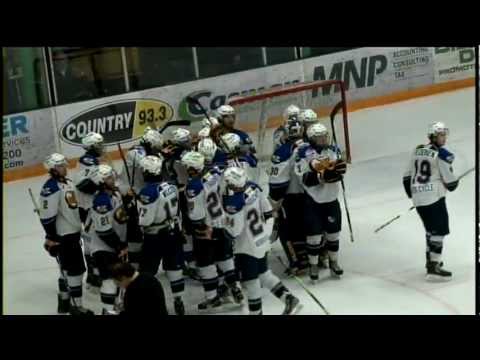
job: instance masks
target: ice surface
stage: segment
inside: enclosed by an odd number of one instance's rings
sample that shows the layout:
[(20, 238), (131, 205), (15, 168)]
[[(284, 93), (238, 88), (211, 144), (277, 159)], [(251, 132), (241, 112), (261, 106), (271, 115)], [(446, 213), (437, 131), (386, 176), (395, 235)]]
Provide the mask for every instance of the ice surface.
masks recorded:
[[(350, 166), (345, 180), (348, 203), (352, 220), (355, 242), (351, 244), (344, 212), (339, 261), (346, 272), (340, 280), (331, 279), (325, 270), (316, 286), (310, 284), (307, 276), (302, 279), (332, 315), (352, 314), (473, 314), (475, 310), (475, 172), (462, 179), (457, 190), (447, 196), (451, 234), (445, 239), (444, 260), (446, 268), (453, 272), (453, 280), (445, 283), (426, 282), (424, 278), (425, 244), (423, 227), (415, 211), (405, 214), (412, 203), (405, 196), (401, 180), (405, 165), (414, 146), (425, 141), (425, 125), (433, 121), (445, 121), (451, 129), (451, 140), (447, 145), (456, 154), (455, 169), (458, 175), (475, 164), (475, 113), (474, 88), (467, 89), (350, 113), (351, 132), (354, 163)], [(56, 314), (57, 269), (55, 260), (47, 255), (42, 248), (44, 233), (34, 212), (27, 191), (28, 186), (37, 194), (45, 178), (39, 177), (4, 184), (4, 314)], [(285, 257), (278, 241), (270, 253), (270, 265), (274, 272), (281, 277), (286, 285), (305, 304), (300, 314), (321, 315), (322, 311), (293, 278), (283, 278), (283, 268), (276, 256)], [(200, 284), (187, 280), (185, 299), (188, 313), (194, 314), (196, 304), (203, 298)], [(280, 314), (284, 307), (275, 297), (265, 291), (264, 314)], [(84, 305), (100, 312), (99, 296), (85, 290)], [(372, 230), (398, 214), (405, 215), (375, 235)], [(169, 287), (164, 275), (160, 272), (159, 276), (169, 297), (168, 307), (173, 313)], [(247, 306), (224, 314), (247, 314)]]

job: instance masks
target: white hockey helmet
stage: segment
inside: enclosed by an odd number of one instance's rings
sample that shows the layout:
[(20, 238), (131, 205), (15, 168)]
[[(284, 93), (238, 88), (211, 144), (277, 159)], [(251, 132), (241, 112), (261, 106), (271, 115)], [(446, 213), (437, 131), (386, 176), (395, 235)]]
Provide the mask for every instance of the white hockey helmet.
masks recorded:
[(67, 166), (67, 161), (64, 155), (59, 153), (52, 153), (51, 155), (47, 156), (47, 157), (44, 162), (44, 164), (45, 168), (49, 171), (53, 169), (57, 166), (63, 166), (61, 165)]
[(230, 153), (232, 153), (236, 151), (240, 145), (241, 141), (240, 137), (237, 134), (233, 133), (228, 133), (221, 136), (221, 146), (225, 152)]
[(204, 156), (199, 152), (193, 151), (189, 151), (184, 155), (182, 156), (181, 161), (182, 163), (187, 169), (192, 168), (197, 171), (199, 172), (203, 170), (204, 166), (205, 160)]
[(141, 159), (141, 161), (140, 165), (144, 173), (146, 172), (151, 174), (154, 175), (160, 175), (162, 171), (163, 159), (157, 156), (152, 155), (148, 155)]
[(96, 184), (99, 185), (105, 182), (105, 181), (108, 177), (112, 177), (113, 179), (114, 173), (113, 169), (111, 166), (104, 164), (99, 164), (95, 169), (91, 177), (92, 181)]
[(102, 135), (98, 133), (94, 132), (90, 132), (82, 138), (82, 145), (85, 150), (93, 149), (98, 152), (97, 153), (101, 154), (103, 150), (103, 145), (104, 139)]
[(202, 154), (205, 158), (205, 160), (209, 161), (210, 162), (212, 161), (215, 155), (217, 150), (217, 146), (214, 141), (210, 138), (203, 138), (198, 144), (198, 152)]
[(443, 122), (437, 122), (430, 124), (428, 130), (428, 136), (430, 139), (433, 135), (434, 136), (441, 134), (447, 135), (449, 134), (449, 130)]
[(219, 124), (218, 119), (214, 117), (206, 117), (202, 120), (202, 124), (204, 127), (208, 127), (213, 128), (218, 126)]
[(163, 136), (156, 130), (153, 129), (149, 127), (147, 127), (142, 137), (142, 141), (150, 145), (152, 149), (160, 149), (164, 142)]
[(228, 186), (234, 188), (244, 188), (248, 179), (247, 174), (245, 170), (239, 167), (230, 167), (225, 170), (224, 175), (224, 179), (227, 185)]
[(315, 137), (326, 136), (328, 136), (328, 131), (326, 127), (322, 124), (320, 123), (316, 123), (312, 125), (307, 129), (307, 137), (310, 141), (311, 140)]
[(198, 132), (198, 137), (201, 139), (208, 138), (210, 135), (211, 128), (207, 126), (203, 128)]
[(298, 119), (305, 125), (314, 123), (319, 120), (318, 119), (316, 112), (311, 109), (303, 109), (299, 114)]
[(172, 141), (177, 144), (188, 144), (190, 143), (192, 139), (190, 131), (186, 129), (182, 128), (176, 128), (172, 133)]
[(300, 108), (295, 105), (291, 104), (293, 105), (290, 105), (284, 110), (283, 117), (285, 121), (286, 122), (292, 118), (297, 119), (300, 113)]
[(235, 115), (235, 109), (230, 105), (222, 105), (216, 110), (219, 117), (220, 118), (225, 117), (223, 116)]

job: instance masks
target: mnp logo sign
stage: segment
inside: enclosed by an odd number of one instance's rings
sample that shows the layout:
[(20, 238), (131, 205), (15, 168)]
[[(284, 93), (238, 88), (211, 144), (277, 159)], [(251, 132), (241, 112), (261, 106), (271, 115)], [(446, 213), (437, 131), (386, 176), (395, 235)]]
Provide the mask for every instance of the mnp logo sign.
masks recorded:
[(110, 145), (133, 140), (142, 136), (146, 127), (159, 128), (163, 127), (173, 116), (173, 108), (167, 103), (159, 100), (147, 99), (132, 99), (113, 102), (100, 105), (87, 110), (67, 120), (60, 130), (60, 136), (63, 141), (73, 145), (81, 145), (81, 139), (91, 131), (99, 133), (104, 137), (105, 145)]

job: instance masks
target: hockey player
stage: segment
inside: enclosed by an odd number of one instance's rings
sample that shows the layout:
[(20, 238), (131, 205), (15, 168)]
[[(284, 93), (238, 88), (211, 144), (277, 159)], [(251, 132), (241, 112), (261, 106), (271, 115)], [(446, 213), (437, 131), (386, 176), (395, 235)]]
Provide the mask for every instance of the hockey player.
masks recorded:
[(56, 258), (59, 264), (60, 274), (58, 281), (59, 292), (58, 297), (58, 313), (65, 314), (69, 312), (73, 315), (93, 315), (92, 311), (82, 308), (82, 282), (85, 269), (80, 237), (81, 225), (79, 210), (75, 189), (71, 180), (67, 178), (67, 161), (62, 154), (54, 153), (47, 157), (44, 164), (49, 173), (50, 177), (43, 186), (40, 195), (39, 217), (46, 234), (44, 246), (51, 256)]
[(234, 240), (234, 251), (242, 285), (247, 289), (249, 311), (250, 315), (262, 315), (262, 286), (270, 290), (272, 294), (285, 303), (283, 314), (288, 315), (295, 313), (300, 307), (300, 302), (269, 269), (267, 261), (267, 253), (270, 249), (270, 236), (272, 228), (272, 208), (266, 196), (258, 185), (252, 182), (248, 182), (246, 171), (238, 167), (230, 167), (225, 170), (224, 177), (226, 184), (226, 192), (223, 196), (222, 201), (226, 214), (226, 234)]
[(234, 133), (226, 133), (220, 137), (220, 146), (221, 152), (216, 156), (215, 163), (224, 168), (233, 166), (237, 166), (242, 168), (246, 170), (248, 178), (253, 178), (255, 169), (257, 168), (257, 160), (253, 154), (247, 153), (242, 152), (241, 147), (241, 137)]
[(243, 299), (243, 295), (238, 285), (234, 265), (232, 244), (230, 239), (226, 238), (223, 231), (224, 215), (220, 197), (220, 191), (221, 172), (217, 167), (205, 168), (205, 158), (201, 153), (192, 151), (185, 154), (182, 158), (182, 162), (185, 166), (189, 175), (186, 191), (190, 219), (194, 229), (194, 252), (206, 296), (206, 300), (198, 305), (198, 310), (205, 310), (213, 308), (218, 308), (223, 304), (217, 292), (219, 284), (217, 270), (215, 264), (221, 269), (227, 284), (236, 303), (240, 304)]
[(408, 167), (403, 179), (403, 184), (408, 197), (411, 198), (424, 226), (426, 233), (426, 267), (428, 280), (442, 279), (449, 280), (452, 276), (451, 272), (443, 269), (442, 254), (444, 237), (449, 234), (449, 222), (446, 204), (446, 191), (454, 191), (457, 187), (459, 182), (454, 174), (452, 165), (454, 160), (454, 154), (447, 150), (445, 146), (449, 131), (443, 122), (437, 122), (430, 125), (428, 131), (429, 144), (417, 146), (409, 162)]
[(273, 137), (273, 142), (274, 148), (273, 146), (274, 151), (283, 144), (287, 141), (288, 136), (287, 125), (289, 121), (299, 121), (298, 117), (300, 113), (300, 109), (295, 105), (290, 105), (284, 110), (283, 117), (284, 123), (274, 130)]
[(297, 154), (295, 172), (302, 182), (306, 194), (304, 211), (307, 242), (306, 246), (310, 265), (310, 277), (313, 282), (319, 279), (319, 257), (322, 241), (326, 242), (325, 246), (328, 252), (329, 266), (332, 276), (339, 277), (344, 273), (338, 263), (339, 237), (341, 229), (341, 209), (337, 198), (339, 190), (338, 182), (342, 179), (346, 171), (346, 163), (341, 158), (341, 153), (337, 147), (329, 144), (329, 135), (325, 126), (316, 122), (307, 129), (308, 146), (300, 147)]
[(304, 232), (304, 201), (305, 197), (303, 187), (294, 171), (295, 164), (296, 150), (302, 141), (303, 135), (303, 128), (298, 120), (294, 120), (290, 119), (287, 123), (284, 130), (286, 134), (285, 142), (277, 148), (272, 156), (272, 165), (269, 178), (269, 186), (270, 190), (269, 197), (275, 210), (274, 217), (275, 217), (281, 244), (288, 258), (290, 267), (287, 272), (295, 274), (308, 267), (308, 262), (306, 250), (306, 236)]
[(215, 142), (218, 146), (222, 146), (221, 143), (220, 137), (228, 133), (234, 133), (240, 137), (240, 145), (239, 150), (242, 155), (252, 155), (256, 152), (252, 141), (248, 134), (238, 129), (234, 129), (235, 121), (235, 111), (233, 107), (229, 105), (221, 105), (217, 110), (219, 126), (213, 129), (210, 135)]
[(128, 150), (126, 158), (126, 164), (128, 171), (123, 166), (119, 175), (121, 183), (119, 187), (121, 192), (124, 197), (124, 203), (128, 213), (127, 234), (129, 252), (128, 257), (133, 266), (138, 269), (139, 259), (141, 248), (143, 235), (138, 224), (138, 216), (135, 198), (144, 186), (144, 181), (142, 171), (140, 164), (142, 159), (146, 156), (150, 155), (161, 156), (160, 152), (164, 143), (162, 135), (157, 131), (147, 126), (139, 144), (134, 146)]
[[(78, 191), (79, 209), (82, 223), (85, 228), (90, 221), (89, 212), (92, 205), (93, 195), (97, 191), (97, 187), (91, 177), (97, 167), (100, 163), (100, 159), (104, 152), (104, 148), (103, 144), (104, 140), (102, 135), (94, 132), (89, 132), (82, 140), (82, 145), (86, 152), (79, 159), (79, 164), (75, 179), (75, 184)], [(97, 268), (94, 263), (90, 248), (91, 240), (85, 231), (82, 231), (82, 236), (84, 247), (84, 251), (87, 268), (87, 276), (86, 283), (90, 286), (98, 289), (101, 285), (101, 279)]]
[(188, 176), (185, 168), (181, 162), (181, 159), (184, 154), (192, 149), (193, 145), (193, 141), (192, 136), (189, 130), (182, 128), (177, 128), (172, 133), (172, 141), (161, 151), (165, 158), (165, 171), (164, 178), (177, 186), (179, 193), (179, 205), (182, 216), (182, 220), (184, 239), (184, 258), (187, 264), (184, 268), (185, 274), (196, 280), (200, 280), (197, 274), (193, 252), (192, 226), (188, 216), (187, 202), (185, 194), (185, 188)]
[(140, 264), (140, 272), (145, 272), (155, 275), (158, 271), (160, 263), (163, 259), (163, 266), (170, 283), (172, 293), (174, 297), (174, 307), (176, 315), (185, 315), (185, 310), (182, 298), (185, 286), (182, 270), (183, 260), (183, 237), (181, 233), (181, 222), (179, 206), (179, 193), (176, 186), (162, 181), (162, 159), (155, 156), (146, 156), (141, 163), (146, 186), (140, 191), (138, 204), (139, 224), (143, 229), (144, 239)]
[(102, 281), (100, 291), (100, 295), (103, 308), (102, 313), (104, 315), (111, 313), (114, 309), (115, 301), (118, 294), (118, 288), (113, 278), (113, 275), (111, 270), (112, 266), (119, 262), (126, 261), (128, 254), (128, 246), (126, 240), (126, 235), (127, 213), (122, 201), (122, 197), (115, 183), (115, 175), (113, 170), (109, 165), (101, 164), (96, 168), (92, 177), (99, 189), (94, 195), (91, 213), (92, 224), (88, 231), (92, 239), (91, 248), (92, 253), (95, 263), (98, 267)]

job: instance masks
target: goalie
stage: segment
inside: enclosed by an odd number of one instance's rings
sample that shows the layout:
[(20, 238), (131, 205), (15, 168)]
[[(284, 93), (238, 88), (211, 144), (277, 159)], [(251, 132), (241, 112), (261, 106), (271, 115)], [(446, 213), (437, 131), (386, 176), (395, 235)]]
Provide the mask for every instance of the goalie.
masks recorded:
[(329, 133), (325, 126), (319, 122), (308, 127), (307, 134), (308, 145), (302, 147), (298, 150), (295, 167), (295, 172), (302, 183), (306, 194), (304, 210), (305, 216), (305, 226), (307, 237), (307, 251), (310, 267), (310, 277), (313, 282), (319, 279), (319, 268), (318, 264), (320, 250), (324, 242), (328, 253), (329, 266), (332, 276), (339, 277), (344, 273), (338, 263), (339, 239), (341, 228), (341, 210), (338, 200), (339, 186), (337, 182), (341, 181), (346, 171), (346, 163), (341, 158), (341, 153), (338, 147), (329, 143)]

